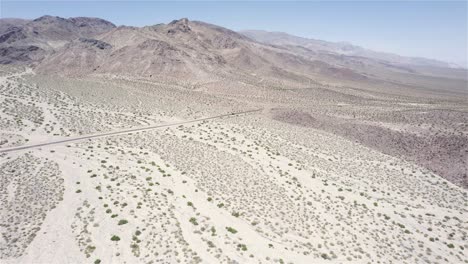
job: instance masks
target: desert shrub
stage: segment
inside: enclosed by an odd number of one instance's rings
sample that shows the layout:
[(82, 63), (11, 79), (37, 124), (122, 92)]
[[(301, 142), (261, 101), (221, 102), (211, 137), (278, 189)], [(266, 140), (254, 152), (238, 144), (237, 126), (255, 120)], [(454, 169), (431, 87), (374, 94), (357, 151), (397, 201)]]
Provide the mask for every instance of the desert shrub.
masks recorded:
[(227, 231), (232, 233), (235, 234), (238, 232), (237, 230), (231, 227), (226, 227)]
[(123, 225), (128, 223), (128, 221), (124, 219), (120, 219), (122, 220), (119, 220), (118, 225)]
[(247, 246), (244, 244), (238, 244), (238, 246), (237, 247), (243, 251), (247, 251)]
[(198, 223), (196, 219), (197, 218), (191, 217), (189, 221), (191, 223), (194, 225), (198, 225)]

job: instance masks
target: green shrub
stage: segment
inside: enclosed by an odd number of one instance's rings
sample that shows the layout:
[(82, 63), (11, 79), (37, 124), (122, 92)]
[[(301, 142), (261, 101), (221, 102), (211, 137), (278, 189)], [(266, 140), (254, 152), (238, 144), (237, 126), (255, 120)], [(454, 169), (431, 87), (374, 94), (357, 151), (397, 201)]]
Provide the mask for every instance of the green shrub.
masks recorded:
[(238, 244), (238, 246), (237, 247), (241, 249), (243, 251), (247, 251), (247, 248), (245, 244)]
[(191, 223), (194, 225), (198, 225), (198, 223), (196, 219), (197, 218), (191, 217), (189, 221)]
[(235, 234), (238, 232), (237, 230), (231, 227), (226, 227), (227, 231), (232, 233)]

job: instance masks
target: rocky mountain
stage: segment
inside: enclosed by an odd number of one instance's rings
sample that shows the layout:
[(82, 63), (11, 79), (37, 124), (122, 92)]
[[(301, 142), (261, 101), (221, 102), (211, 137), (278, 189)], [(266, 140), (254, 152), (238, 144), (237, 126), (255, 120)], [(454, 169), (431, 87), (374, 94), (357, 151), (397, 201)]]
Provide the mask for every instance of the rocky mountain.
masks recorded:
[[(101, 19), (81, 17), (67, 19), (58, 17), (45, 16), (32, 20), (0, 19), (0, 64), (25, 64), (33, 66), (39, 73), (48, 73), (77, 76), (93, 74), (114, 74), (147, 77), (163, 76), (191, 81), (206, 81), (249, 76), (253, 75), (276, 80), (291, 80), (302, 83), (320, 82), (345, 84), (351, 82), (362, 82), (370, 84), (386, 79), (392, 81), (392, 74), (432, 74), (435, 68), (442, 68), (447, 66), (439, 63), (375, 52), (345, 43), (335, 43), (305, 39), (281, 33), (273, 33), (262, 31), (250, 31), (238, 33), (228, 29), (202, 22), (189, 20), (185, 18), (163, 24), (141, 27), (116, 26), (110, 22)], [(458, 78), (465, 72), (445, 71), (441, 75)]]
[(161, 24), (139, 28), (122, 26), (114, 28), (93, 37), (72, 39), (42, 60), (37, 66), (38, 72), (71, 75), (104, 74), (120, 74), (142, 76), (169, 76), (177, 78), (183, 77), (188, 80), (199, 80), (216, 79), (243, 74), (249, 75), (253, 73), (266, 76), (274, 76), (281, 72), (293, 75), (335, 78), (365, 79), (366, 77), (348, 69), (338, 68), (321, 61), (310, 60), (296, 53), (255, 42), (236, 32), (217, 26), (184, 18), (179, 20), (175, 20), (167, 24)]
[(81, 17), (67, 19), (58, 17), (48, 16), (43, 16), (34, 20), (4, 19), (0, 19), (0, 63), (5, 64), (36, 64), (56, 51), (64, 47), (72, 41), (81, 38), (90, 38), (108, 31), (115, 27), (115, 25), (102, 19)]

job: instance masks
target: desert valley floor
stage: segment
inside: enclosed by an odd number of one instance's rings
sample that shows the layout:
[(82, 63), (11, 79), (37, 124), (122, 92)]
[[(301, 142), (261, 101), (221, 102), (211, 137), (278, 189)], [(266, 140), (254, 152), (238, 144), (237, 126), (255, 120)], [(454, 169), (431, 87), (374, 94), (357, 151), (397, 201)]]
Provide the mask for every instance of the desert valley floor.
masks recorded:
[[(26, 67), (2, 67), (0, 74), (0, 228), (0, 263), (342, 263), (468, 263), (466, 170), (467, 106), (457, 93), (420, 94), (362, 89), (315, 84), (287, 88), (250, 75), (235, 83), (205, 83), (197, 86), (148, 78), (131, 78), (107, 74), (78, 78), (43, 76)], [(88, 136), (97, 136), (74, 141), (38, 146), (32, 145)], [(165, 127), (129, 132), (124, 130), (165, 124)], [(107, 137), (101, 134), (124, 131)], [(34, 146), (17, 150), (14, 146)]]

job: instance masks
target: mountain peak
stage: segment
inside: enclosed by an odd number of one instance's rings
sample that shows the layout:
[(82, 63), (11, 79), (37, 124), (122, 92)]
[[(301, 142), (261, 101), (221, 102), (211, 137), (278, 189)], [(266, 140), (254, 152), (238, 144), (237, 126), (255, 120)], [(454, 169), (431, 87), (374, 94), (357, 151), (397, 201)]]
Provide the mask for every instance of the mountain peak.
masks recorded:
[(189, 22), (188, 18), (182, 18), (180, 19), (171, 21), (169, 24), (170, 25), (182, 24), (183, 25), (188, 25)]
[(189, 25), (189, 20), (186, 18), (182, 18), (178, 20), (174, 20), (168, 24), (169, 29), (168, 29), (167, 33), (172, 34), (176, 33), (177, 32), (184, 32), (184, 33), (192, 31)]
[(33, 22), (50, 22), (61, 21), (65, 21), (66, 19), (61, 17), (48, 15), (45, 15), (33, 20)]

